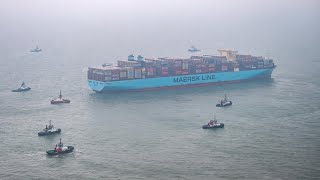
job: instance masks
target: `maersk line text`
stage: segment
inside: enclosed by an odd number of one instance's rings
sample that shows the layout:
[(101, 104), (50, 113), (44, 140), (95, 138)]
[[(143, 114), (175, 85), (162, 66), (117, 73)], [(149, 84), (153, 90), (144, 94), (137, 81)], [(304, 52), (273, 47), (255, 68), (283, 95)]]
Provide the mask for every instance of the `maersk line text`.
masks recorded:
[(213, 74), (211, 75), (197, 75), (193, 76), (179, 77), (173, 78), (173, 82), (175, 83), (184, 82), (190, 82), (194, 81), (207, 80), (211, 80), (215, 79), (215, 75)]

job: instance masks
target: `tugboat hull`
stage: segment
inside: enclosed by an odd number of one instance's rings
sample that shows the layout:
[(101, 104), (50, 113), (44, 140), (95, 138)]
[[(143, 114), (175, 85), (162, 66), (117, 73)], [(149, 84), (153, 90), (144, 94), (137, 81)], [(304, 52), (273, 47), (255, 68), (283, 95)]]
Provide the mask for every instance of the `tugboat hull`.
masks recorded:
[(64, 154), (72, 152), (74, 149), (74, 147), (72, 146), (67, 146), (68, 149), (64, 151), (58, 152), (55, 150), (49, 150), (48, 149), (47, 154), (52, 156), (55, 155)]
[(29, 87), (23, 89), (19, 88), (11, 91), (14, 92), (19, 92), (28, 91), (32, 89)]
[(69, 103), (72, 101), (65, 99), (62, 101), (56, 101), (52, 100), (51, 103), (52, 104), (56, 104)]
[(229, 102), (222, 104), (216, 104), (216, 107), (224, 107), (232, 105), (232, 101), (229, 101)]
[(220, 128), (224, 128), (224, 124), (222, 123), (221, 123), (218, 125), (211, 126), (207, 125), (203, 125), (202, 128), (205, 129), (211, 129)]
[(44, 136), (48, 135), (61, 133), (61, 129), (59, 128), (60, 129), (56, 129), (58, 130), (53, 132), (49, 131), (43, 131), (38, 133), (38, 136)]

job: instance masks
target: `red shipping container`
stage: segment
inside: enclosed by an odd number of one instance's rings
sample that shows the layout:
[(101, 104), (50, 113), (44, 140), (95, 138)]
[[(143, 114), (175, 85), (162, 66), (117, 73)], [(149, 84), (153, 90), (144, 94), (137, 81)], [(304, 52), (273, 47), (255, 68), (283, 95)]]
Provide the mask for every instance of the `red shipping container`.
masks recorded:
[(211, 68), (213, 67), (207, 69), (209, 70), (207, 71), (211, 72), (215, 72), (215, 68)]
[(189, 74), (189, 70), (187, 69), (183, 70), (182, 69), (182, 74), (185, 75)]
[(167, 76), (169, 74), (168, 71), (164, 71), (160, 74), (162, 74), (162, 76)]
[(162, 71), (168, 71), (168, 67), (162, 67), (162, 69), (161, 67)]

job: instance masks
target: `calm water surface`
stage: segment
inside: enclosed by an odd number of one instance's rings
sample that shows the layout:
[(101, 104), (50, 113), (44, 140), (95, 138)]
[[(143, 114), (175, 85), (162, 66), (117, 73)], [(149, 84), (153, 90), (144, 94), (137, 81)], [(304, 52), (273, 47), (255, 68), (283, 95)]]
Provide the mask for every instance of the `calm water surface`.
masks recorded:
[[(103, 61), (91, 61), (79, 58), (72, 54), (54, 55), (54, 52), (45, 51), (37, 54), (25, 53), (3, 57), (7, 61), (0, 61), (0, 75), (2, 79), (0, 86), (0, 157), (0, 179), (171, 179), (316, 179), (320, 178), (319, 169), (320, 141), (319, 137), (320, 119), (320, 103), (319, 58), (307, 58), (308, 65), (301, 63), (291, 64), (292, 59), (284, 55), (276, 62), (278, 66), (270, 80), (249, 82), (220, 86), (175, 90), (111, 94), (95, 93), (89, 89), (86, 83), (86, 66), (99, 64)], [(53, 157), (46, 156), (45, 151), (54, 147), (61, 137), (65, 145), (75, 145), (75, 152), (61, 156)], [(44, 128), (50, 119), (56, 127), (62, 128), (62, 134), (48, 137), (38, 137), (37, 132)], [(217, 113), (217, 119), (226, 125), (224, 129), (204, 130), (200, 127), (212, 118), (213, 112)], [(225, 91), (234, 103), (231, 107), (216, 109), (215, 104)], [(48, 102), (58, 95), (60, 88), (65, 97), (71, 99), (71, 104), (52, 105)], [(32, 88), (31, 92), (13, 93), (9, 91), (17, 87), (23, 79)]]

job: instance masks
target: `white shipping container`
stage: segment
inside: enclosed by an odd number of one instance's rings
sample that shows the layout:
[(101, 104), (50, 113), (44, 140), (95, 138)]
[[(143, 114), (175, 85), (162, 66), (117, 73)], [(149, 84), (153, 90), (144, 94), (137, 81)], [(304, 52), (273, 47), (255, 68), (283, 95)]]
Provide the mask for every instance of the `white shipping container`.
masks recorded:
[(137, 78), (141, 78), (143, 76), (140, 74), (135, 74), (135, 76), (133, 77)]
[(109, 70), (105, 71), (104, 70), (104, 74), (107, 75), (111, 75), (113, 73)]
[(110, 76), (105, 76), (105, 81), (111, 81), (112, 79), (112, 77)]
[(128, 77), (127, 76), (127, 72), (123, 71), (121, 72), (120, 73), (120, 78)]
[(183, 63), (182, 65), (182, 69), (188, 69), (189, 65), (188, 67), (188, 63)]

